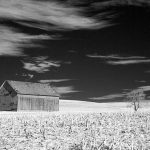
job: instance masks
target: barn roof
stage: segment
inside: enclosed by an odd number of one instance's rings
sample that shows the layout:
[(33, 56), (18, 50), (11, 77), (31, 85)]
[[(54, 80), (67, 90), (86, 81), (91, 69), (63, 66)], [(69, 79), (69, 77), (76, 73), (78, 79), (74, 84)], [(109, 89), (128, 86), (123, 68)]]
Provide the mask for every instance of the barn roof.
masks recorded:
[(29, 82), (15, 81), (7, 80), (3, 83), (2, 87), (3, 86), (8, 83), (16, 93), (20, 94), (29, 95), (33, 95), (48, 96), (59, 96), (53, 88), (52, 90), (52, 88), (49, 84), (45, 83), (37, 83)]

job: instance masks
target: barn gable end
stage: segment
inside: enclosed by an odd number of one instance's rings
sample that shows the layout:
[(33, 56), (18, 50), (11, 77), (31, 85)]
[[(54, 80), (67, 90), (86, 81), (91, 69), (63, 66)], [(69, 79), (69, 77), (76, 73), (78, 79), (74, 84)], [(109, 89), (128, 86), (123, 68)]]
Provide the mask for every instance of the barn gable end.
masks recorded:
[(0, 88), (0, 110), (3, 111), (17, 111), (17, 94), (11, 86), (6, 82), (6, 83), (4, 82)]
[(9, 83), (6, 81), (5, 81), (0, 88), (0, 95), (11, 95), (13, 97), (17, 95), (17, 92), (12, 88), (14, 87), (11, 87)]
[(59, 95), (51, 88), (49, 84), (37, 83), (28, 82), (14, 81), (5, 81), (0, 88), (0, 110), (8, 110), (27, 111), (58, 111), (59, 109)]

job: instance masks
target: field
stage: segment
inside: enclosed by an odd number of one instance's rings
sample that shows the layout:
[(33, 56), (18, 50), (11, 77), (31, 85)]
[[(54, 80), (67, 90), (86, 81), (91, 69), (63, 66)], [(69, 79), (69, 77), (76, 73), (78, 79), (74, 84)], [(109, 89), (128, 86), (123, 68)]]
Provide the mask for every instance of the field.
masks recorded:
[(80, 113), (74, 112), (76, 113), (57, 113), (53, 112), (53, 113), (22, 112), (17, 112), (7, 113), (5, 112), (0, 114), (0, 150), (150, 150), (150, 112), (144, 111), (146, 112), (139, 112), (135, 113), (127, 112), (95, 113), (84, 112)]
[[(133, 109), (129, 107), (128, 107), (130, 103), (124, 102), (117, 102), (101, 103), (91, 102), (85, 101), (69, 100), (60, 100), (60, 111), (63, 112), (120, 112), (129, 111), (129, 112), (133, 111)], [(150, 108), (150, 102), (148, 101), (141, 101), (143, 102), (139, 104), (142, 108), (138, 109), (144, 111), (147, 109), (149, 110)]]

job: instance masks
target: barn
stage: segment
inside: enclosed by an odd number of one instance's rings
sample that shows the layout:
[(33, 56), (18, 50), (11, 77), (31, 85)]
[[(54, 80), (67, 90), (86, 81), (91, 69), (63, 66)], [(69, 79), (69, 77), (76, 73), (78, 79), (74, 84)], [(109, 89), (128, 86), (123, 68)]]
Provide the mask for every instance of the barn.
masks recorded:
[(0, 90), (0, 111), (58, 111), (59, 109), (59, 96), (49, 84), (45, 83), (34, 83), (30, 82), (14, 81), (7, 80), (1, 85)]

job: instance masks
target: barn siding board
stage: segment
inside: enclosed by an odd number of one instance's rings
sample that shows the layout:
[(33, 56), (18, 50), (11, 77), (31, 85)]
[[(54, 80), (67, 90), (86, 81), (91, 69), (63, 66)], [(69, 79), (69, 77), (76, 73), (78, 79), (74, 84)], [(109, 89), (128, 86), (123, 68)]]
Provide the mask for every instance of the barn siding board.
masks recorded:
[(57, 97), (40, 96), (35, 96), (25, 95), (19, 95), (18, 98), (18, 111), (24, 110), (23, 111), (29, 110), (38, 111), (36, 110), (45, 111), (57, 111), (59, 110), (59, 106), (57, 106), (59, 103), (59, 98)]

